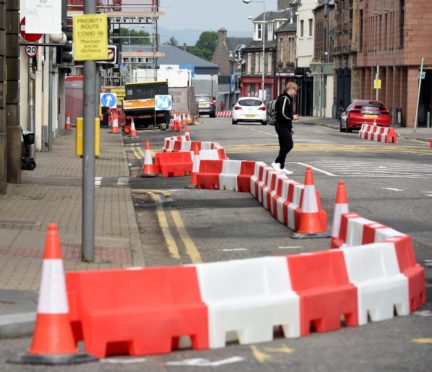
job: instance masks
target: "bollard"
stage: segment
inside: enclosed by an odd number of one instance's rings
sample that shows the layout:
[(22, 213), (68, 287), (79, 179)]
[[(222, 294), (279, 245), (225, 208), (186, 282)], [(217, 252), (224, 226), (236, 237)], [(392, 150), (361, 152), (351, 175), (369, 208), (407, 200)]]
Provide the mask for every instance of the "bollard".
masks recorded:
[[(84, 127), (83, 118), (81, 117), (77, 117), (76, 122), (76, 155), (82, 157), (83, 155), (83, 131)], [(99, 159), (100, 153), (100, 120), (99, 118), (95, 118), (95, 157)]]

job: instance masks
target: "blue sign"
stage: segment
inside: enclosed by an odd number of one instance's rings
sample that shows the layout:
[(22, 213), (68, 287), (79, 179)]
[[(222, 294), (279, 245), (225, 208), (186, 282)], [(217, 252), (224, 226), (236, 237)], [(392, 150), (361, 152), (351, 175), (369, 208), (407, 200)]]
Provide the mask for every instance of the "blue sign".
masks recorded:
[(117, 101), (116, 94), (114, 93), (101, 93), (100, 96), (100, 105), (104, 107), (109, 107), (107, 108), (113, 109), (117, 108)]
[(187, 64), (183, 64), (185, 65), (179, 65), (179, 68), (182, 69), (186, 69), (190, 71), (191, 72), (191, 76), (194, 77), (195, 71), (195, 65)]
[(162, 111), (171, 110), (172, 108), (172, 99), (171, 95), (156, 95), (155, 98), (155, 110), (158, 111)]

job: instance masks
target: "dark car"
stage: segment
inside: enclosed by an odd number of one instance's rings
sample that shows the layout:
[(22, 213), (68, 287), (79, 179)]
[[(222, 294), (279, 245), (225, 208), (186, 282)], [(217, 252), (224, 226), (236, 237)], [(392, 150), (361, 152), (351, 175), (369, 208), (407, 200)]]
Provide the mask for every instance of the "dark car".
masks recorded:
[(340, 122), (340, 132), (352, 132), (353, 129), (360, 129), (362, 124), (375, 124), (379, 126), (388, 127), (390, 126), (390, 115), (388, 110), (384, 104), (378, 101), (373, 100), (355, 99), (347, 108), (346, 110), (341, 113)]
[(206, 114), (213, 118), (216, 116), (216, 103), (214, 99), (211, 95), (201, 94), (195, 96), (195, 100), (198, 104), (198, 109), (199, 115)]

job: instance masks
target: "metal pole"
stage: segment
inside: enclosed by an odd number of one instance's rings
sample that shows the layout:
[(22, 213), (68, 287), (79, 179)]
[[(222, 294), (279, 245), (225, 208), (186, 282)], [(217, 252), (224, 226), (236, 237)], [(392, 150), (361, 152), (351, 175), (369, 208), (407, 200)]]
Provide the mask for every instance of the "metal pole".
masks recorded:
[(264, 100), (266, 99), (265, 86), (265, 49), (266, 21), (266, 10), (265, 3), (264, 1), (262, 2), (264, 11), (263, 16), (263, 25), (262, 36), (263, 40), (262, 55), (262, 74), (261, 91), (262, 97), (260, 97)]
[(53, 101), (52, 103), (53, 97), (53, 77), (54, 73), (53, 68), (53, 56), (54, 58), (53, 48), (49, 48), (49, 63), (48, 72), (49, 70), (48, 80), (49, 84), (48, 85), (48, 151), (52, 151), (53, 129)]
[[(95, 136), (96, 96), (96, 81), (95, 77), (96, 71), (96, 65), (95, 61), (84, 61), (84, 132), (83, 140), (84, 144), (83, 159), (83, 186), (82, 209), (82, 260), (88, 262), (94, 262), (95, 228), (95, 190), (94, 186), (95, 178)], [(96, 14), (96, 4), (95, 0), (85, 0), (84, 14)]]
[(418, 119), (418, 111), (420, 95), (421, 86), (423, 69), (424, 59), (422, 56), (420, 71), (418, 78), (419, 80), (418, 87), (418, 91), (417, 100), (415, 117), (414, 128), (414, 132), (416, 132)]

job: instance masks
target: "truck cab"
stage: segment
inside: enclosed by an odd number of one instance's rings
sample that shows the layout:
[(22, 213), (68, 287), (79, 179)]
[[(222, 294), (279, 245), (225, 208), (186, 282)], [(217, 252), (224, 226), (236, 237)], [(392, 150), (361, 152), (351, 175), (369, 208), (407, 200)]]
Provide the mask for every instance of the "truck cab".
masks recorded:
[(160, 95), (169, 95), (167, 81), (151, 81), (153, 82), (127, 83), (125, 86), (125, 96), (123, 100), (123, 110), (125, 114), (127, 123), (130, 123), (133, 117), (136, 126), (146, 127), (150, 125), (156, 125), (158, 126), (169, 123), (171, 115), (171, 110), (155, 110), (155, 96)]

